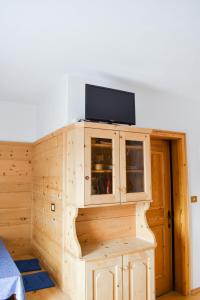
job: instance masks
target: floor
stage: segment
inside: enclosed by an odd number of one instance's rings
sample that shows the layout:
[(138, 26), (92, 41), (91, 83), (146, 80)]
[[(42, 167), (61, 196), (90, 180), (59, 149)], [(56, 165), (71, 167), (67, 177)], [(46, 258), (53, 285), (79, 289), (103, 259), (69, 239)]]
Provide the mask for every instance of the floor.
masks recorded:
[(42, 290), (35, 292), (30, 292), (26, 294), (27, 300), (71, 300), (65, 296), (59, 289), (55, 287), (56, 288), (51, 288)]
[(157, 298), (157, 300), (200, 300), (200, 294), (198, 294), (186, 297), (182, 296), (178, 295), (180, 294), (175, 293), (171, 293), (169, 294), (168, 294), (164, 296)]
[[(64, 294), (57, 288), (49, 288), (51, 289), (47, 289), (35, 292), (27, 293), (27, 300), (68, 300)], [(157, 300), (200, 300), (200, 294), (198, 294), (186, 297), (178, 295), (177, 293), (170, 293), (170, 294), (157, 298)]]

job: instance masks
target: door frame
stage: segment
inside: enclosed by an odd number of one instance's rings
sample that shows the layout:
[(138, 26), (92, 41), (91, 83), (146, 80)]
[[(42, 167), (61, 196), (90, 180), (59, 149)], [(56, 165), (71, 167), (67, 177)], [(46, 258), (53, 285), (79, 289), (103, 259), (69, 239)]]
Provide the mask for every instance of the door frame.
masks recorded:
[(189, 203), (188, 180), (187, 148), (186, 143), (186, 134), (182, 132), (167, 131), (161, 130), (152, 130), (151, 138), (155, 139), (164, 140), (169, 140), (171, 143), (171, 150), (172, 172), (173, 194), (174, 216), (174, 266), (176, 271), (174, 275), (175, 290), (183, 295), (189, 295), (191, 290), (190, 283), (190, 253), (189, 222)]

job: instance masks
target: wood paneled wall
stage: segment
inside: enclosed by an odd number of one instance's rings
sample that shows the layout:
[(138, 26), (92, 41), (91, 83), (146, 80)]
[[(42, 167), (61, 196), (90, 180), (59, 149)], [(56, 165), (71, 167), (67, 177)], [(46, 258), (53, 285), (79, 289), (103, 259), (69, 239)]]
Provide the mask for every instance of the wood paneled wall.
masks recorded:
[(118, 205), (120, 206), (86, 208), (84, 209), (80, 208), (78, 214), (76, 221), (76, 230), (78, 239), (81, 245), (86, 246), (87, 244), (100, 243), (110, 240), (120, 239), (121, 238), (130, 237), (134, 238), (136, 234), (136, 210), (135, 205), (128, 205), (124, 206)]
[[(63, 139), (64, 135), (61, 133), (54, 136), (47, 137), (33, 145), (33, 196), (32, 219), (32, 246), (33, 252), (42, 262), (44, 266), (50, 273), (57, 283), (62, 287), (63, 244), (63, 185)], [(51, 211), (51, 203), (55, 204), (55, 212)]]
[(31, 164), (32, 156), (32, 145), (25, 143), (0, 142), (0, 236), (4, 241), (8, 249), (14, 258), (15, 257), (30, 253), (30, 246), (31, 210), (32, 188), (32, 162)]

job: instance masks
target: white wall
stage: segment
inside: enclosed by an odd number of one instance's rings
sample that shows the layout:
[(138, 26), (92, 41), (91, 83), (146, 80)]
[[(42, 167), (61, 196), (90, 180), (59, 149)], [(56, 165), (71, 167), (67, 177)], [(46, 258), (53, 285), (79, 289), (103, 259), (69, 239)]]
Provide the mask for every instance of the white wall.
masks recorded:
[(80, 119), (84, 119), (85, 115), (85, 83), (95, 84), (109, 87), (114, 88), (123, 89), (132, 91), (132, 87), (126, 81), (120, 80), (110, 76), (107, 76), (95, 73), (95, 74), (88, 73), (87, 75), (81, 76), (74, 74), (67, 75), (62, 78), (60, 78), (53, 88), (54, 92), (48, 95), (47, 99), (42, 101), (38, 104), (37, 115), (37, 138), (40, 138), (55, 130), (65, 126), (70, 123), (75, 122)]
[(36, 107), (35, 105), (10, 102), (6, 102), (0, 101), (0, 141), (11, 141), (26, 142), (30, 142), (35, 141), (36, 137)]
[(56, 82), (56, 83), (53, 89), (53, 93), (49, 94), (47, 98), (39, 103), (37, 107), (37, 139), (38, 139), (68, 124), (68, 80), (67, 76), (65, 76)]

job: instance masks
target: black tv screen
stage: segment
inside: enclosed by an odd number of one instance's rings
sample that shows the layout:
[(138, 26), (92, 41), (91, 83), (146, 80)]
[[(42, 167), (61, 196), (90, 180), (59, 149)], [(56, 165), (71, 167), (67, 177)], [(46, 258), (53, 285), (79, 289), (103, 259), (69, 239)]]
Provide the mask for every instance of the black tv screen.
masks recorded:
[(135, 94), (129, 92), (118, 90), (97, 86), (86, 84), (85, 89), (85, 119), (87, 120), (108, 122), (135, 125)]

